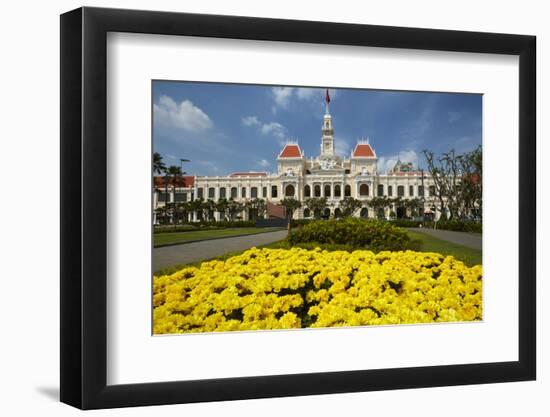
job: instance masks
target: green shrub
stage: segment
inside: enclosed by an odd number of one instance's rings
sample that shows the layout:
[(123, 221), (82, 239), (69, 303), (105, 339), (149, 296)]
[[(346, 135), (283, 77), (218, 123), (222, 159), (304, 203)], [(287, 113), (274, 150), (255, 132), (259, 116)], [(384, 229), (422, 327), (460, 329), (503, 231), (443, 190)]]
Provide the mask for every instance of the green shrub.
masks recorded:
[[(482, 223), (480, 222), (457, 220), (439, 220), (435, 226), (437, 229), (454, 231), (465, 232), (482, 233)], [(407, 219), (397, 219), (391, 221), (391, 224), (398, 227), (412, 228), (421, 226), (427, 228), (434, 228), (434, 221), (418, 221)]]
[[(456, 231), (465, 232), (478, 233), (482, 233), (482, 223), (480, 222), (469, 221), (453, 220), (439, 220), (436, 225), (436, 229)], [(429, 222), (431, 223), (425, 227), (433, 227), (433, 222)]]
[(180, 232), (202, 230), (211, 230), (229, 228), (251, 227), (255, 227), (255, 221), (227, 221), (208, 221), (180, 224), (176, 226), (172, 225), (167, 225), (155, 226), (154, 233)]
[(368, 249), (376, 252), (386, 250), (392, 251), (409, 249), (410, 241), (406, 231), (394, 226), (388, 222), (382, 222), (375, 220), (369, 220), (354, 218), (347, 218), (342, 220), (336, 220), (314, 221), (304, 225), (293, 232), (288, 239), (291, 244), (297, 246), (306, 243), (313, 243), (325, 245), (343, 245), (347, 248), (359, 248)]
[(316, 220), (313, 219), (291, 219), (292, 227), (294, 227), (303, 226), (312, 222)]

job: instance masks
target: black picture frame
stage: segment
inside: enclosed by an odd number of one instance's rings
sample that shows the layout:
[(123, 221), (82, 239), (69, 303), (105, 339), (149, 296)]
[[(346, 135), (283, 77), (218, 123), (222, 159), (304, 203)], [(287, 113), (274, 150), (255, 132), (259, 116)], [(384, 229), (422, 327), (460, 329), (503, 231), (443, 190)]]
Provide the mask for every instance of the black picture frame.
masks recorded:
[[(61, 15), (61, 214), (61, 401), (82, 409), (89, 409), (337, 393), (534, 380), (536, 376), (536, 93), (536, 38), (531, 36), (334, 23), (162, 12), (93, 8), (84, 7)], [(107, 94), (106, 49), (108, 32), (120, 32), (328, 44), (517, 55), (519, 59), (519, 304), (519, 361), (506, 362), (264, 376), (107, 386), (107, 303), (106, 263), (107, 253), (107, 121), (106, 100)]]

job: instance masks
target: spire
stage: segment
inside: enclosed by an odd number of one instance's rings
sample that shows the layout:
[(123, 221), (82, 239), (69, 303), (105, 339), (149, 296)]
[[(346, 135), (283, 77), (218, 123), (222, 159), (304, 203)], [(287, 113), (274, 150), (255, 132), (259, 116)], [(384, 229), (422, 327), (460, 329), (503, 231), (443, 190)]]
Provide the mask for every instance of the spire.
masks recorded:
[(329, 91), (327, 87), (326, 92), (325, 100), (326, 104), (325, 111), (326, 114), (330, 114), (329, 108), (330, 98)]
[(323, 120), (322, 134), (321, 149), (321, 156), (335, 156), (334, 139), (334, 132), (332, 122), (332, 118), (330, 114), (329, 105), (330, 101), (330, 97), (328, 87), (326, 90), (325, 100), (326, 104), (325, 113)]

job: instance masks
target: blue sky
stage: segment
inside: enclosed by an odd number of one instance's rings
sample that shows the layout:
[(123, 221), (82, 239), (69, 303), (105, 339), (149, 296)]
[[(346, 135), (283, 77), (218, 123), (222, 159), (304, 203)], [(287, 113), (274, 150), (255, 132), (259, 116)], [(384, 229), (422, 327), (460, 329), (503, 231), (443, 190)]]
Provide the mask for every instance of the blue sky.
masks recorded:
[[(193, 82), (153, 81), (153, 150), (162, 154), (167, 165), (180, 165), (179, 158), (191, 159), (183, 168), (188, 174), (207, 175), (225, 175), (235, 171), (276, 171), (276, 158), (286, 140), (297, 140), (308, 158), (319, 155), (325, 92), (325, 88), (304, 88)], [(342, 89), (331, 89), (330, 109), (333, 119), (337, 154), (348, 157), (358, 139), (368, 138), (379, 159), (378, 170), (384, 172), (394, 164), (398, 156), (405, 162), (411, 162), (421, 167), (425, 166), (422, 150), (429, 149), (438, 154), (453, 149), (463, 152), (475, 149), (482, 141), (482, 95)]]

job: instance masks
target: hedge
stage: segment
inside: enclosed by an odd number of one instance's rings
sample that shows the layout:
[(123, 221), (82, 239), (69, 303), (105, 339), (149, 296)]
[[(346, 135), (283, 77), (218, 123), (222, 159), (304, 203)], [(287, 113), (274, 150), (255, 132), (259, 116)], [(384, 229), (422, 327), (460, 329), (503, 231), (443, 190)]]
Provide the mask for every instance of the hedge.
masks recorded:
[(256, 227), (255, 221), (204, 221), (202, 222), (191, 223), (181, 224), (176, 226), (172, 225), (167, 225), (155, 226), (154, 233), (181, 232), (187, 231), (206, 230), (229, 228), (250, 227)]
[(321, 220), (313, 221), (294, 230), (292, 234), (287, 238), (292, 245), (311, 242), (322, 244), (339, 245), (344, 245), (348, 247), (368, 249), (376, 252), (386, 250), (392, 251), (408, 249), (411, 242), (406, 231), (394, 226), (388, 222), (382, 222), (375, 220), (369, 220), (349, 217), (351, 218), (336, 220)]

